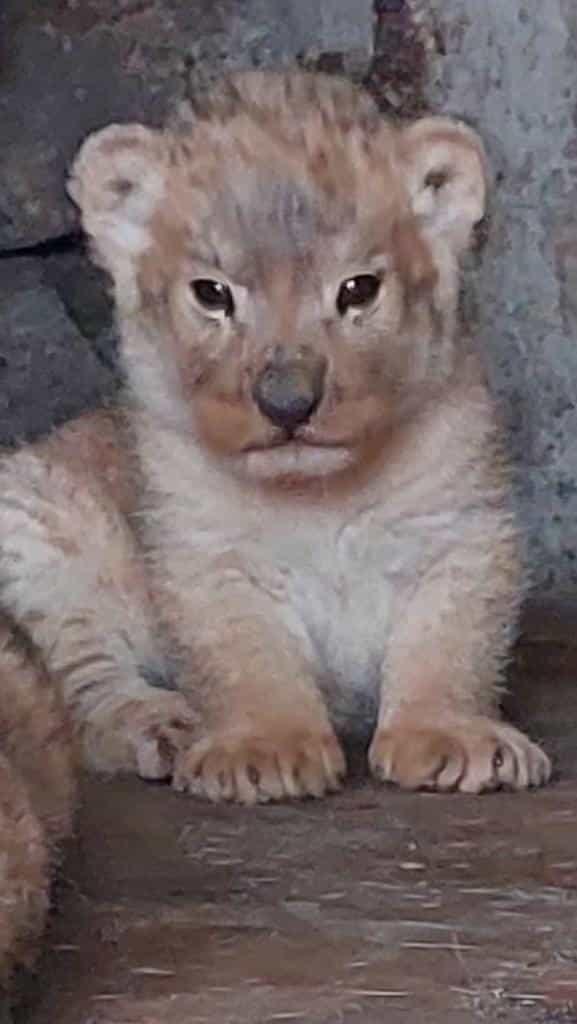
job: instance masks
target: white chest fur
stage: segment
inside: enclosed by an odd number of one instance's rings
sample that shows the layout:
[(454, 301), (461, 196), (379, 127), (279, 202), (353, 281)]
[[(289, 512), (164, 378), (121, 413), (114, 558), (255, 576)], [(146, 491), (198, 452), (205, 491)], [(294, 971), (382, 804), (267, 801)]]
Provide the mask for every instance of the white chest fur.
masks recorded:
[(149, 477), (160, 500), (150, 518), (151, 541), (160, 570), (167, 573), (179, 594), (207, 605), (229, 585), (249, 608), (252, 595), (307, 646), (336, 718), (349, 719), (364, 701), (365, 715), (372, 715), (385, 662), (389, 627), (424, 570), (452, 541), (459, 512), (454, 502), (446, 503), (437, 483), (431, 488), (431, 474), (414, 471), (403, 485), (373, 488), (341, 504), (271, 499), (257, 489), (244, 488), (190, 448), (168, 442), (163, 452), (156, 435), (154, 455), (149, 464)]

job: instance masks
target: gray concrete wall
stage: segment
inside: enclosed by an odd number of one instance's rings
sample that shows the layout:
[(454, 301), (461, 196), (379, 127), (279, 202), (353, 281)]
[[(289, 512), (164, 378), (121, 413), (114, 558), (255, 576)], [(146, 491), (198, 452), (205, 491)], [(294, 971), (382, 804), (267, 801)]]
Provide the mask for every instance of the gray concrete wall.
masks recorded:
[(428, 29), (437, 29), (437, 44), (429, 52), (427, 94), (433, 107), (465, 116), (485, 137), (496, 179), (491, 205), (487, 242), (472, 276), (471, 300), (481, 346), (486, 355), (492, 383), (501, 400), (518, 469), (517, 477), (521, 509), (528, 529), (531, 561), (538, 581), (545, 587), (573, 588), (577, 583), (577, 6), (572, 0), (430, 0), (420, 5)]
[(477, 334), (509, 434), (521, 510), (537, 585), (544, 589), (567, 590), (577, 586), (577, 8), (575, 0), (225, 0), (153, 0), (135, 5), (122, 0), (90, 0), (68, 6), (51, 0), (3, 0), (0, 23), (0, 441), (36, 435), (113, 391), (116, 383), (114, 334), (102, 278), (88, 269), (78, 241), (75, 213), (63, 193), (64, 170), (81, 137), (113, 119), (159, 122), (176, 98), (186, 96), (199, 80), (229, 68), (299, 64), (346, 73), (368, 84), (386, 114), (412, 115), (428, 108), (463, 116), (485, 137), (496, 179), (484, 245), (471, 257), (464, 306)]

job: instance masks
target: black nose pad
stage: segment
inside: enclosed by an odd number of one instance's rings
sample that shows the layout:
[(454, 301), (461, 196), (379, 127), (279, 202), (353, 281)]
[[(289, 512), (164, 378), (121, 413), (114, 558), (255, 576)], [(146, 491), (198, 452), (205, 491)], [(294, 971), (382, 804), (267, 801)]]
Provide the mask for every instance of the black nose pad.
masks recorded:
[(312, 366), (310, 361), (272, 362), (260, 373), (253, 387), (253, 397), (261, 413), (275, 425), (289, 431), (293, 431), (308, 421), (316, 410), (323, 396), (326, 364), (324, 360), (317, 359)]

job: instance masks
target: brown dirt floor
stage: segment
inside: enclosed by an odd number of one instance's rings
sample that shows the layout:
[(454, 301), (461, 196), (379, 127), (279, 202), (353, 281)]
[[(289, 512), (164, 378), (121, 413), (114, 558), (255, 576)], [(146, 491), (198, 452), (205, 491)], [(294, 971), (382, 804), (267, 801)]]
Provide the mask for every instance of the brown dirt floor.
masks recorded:
[(164, 788), (131, 781), (87, 782), (78, 840), (66, 864), (43, 963), (16, 1018), (19, 1024), (214, 1024), (464, 1024), (468, 1022), (577, 1022), (577, 609), (536, 607), (529, 614), (513, 672), (518, 717), (556, 758), (557, 778), (541, 792), (477, 797), (402, 794), (357, 777), (339, 795), (321, 801), (249, 809), (208, 806)]

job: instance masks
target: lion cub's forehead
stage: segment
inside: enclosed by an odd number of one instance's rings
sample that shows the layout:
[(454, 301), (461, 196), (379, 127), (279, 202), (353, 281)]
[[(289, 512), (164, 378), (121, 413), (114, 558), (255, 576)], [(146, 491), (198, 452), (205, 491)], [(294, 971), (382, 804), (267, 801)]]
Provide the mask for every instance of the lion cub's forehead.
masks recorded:
[(287, 79), (280, 77), (271, 93), (259, 93), (259, 103), (238, 99), (226, 115), (218, 113), (192, 120), (188, 130), (174, 135), (172, 165), (176, 179), (184, 185), (181, 209), (190, 216), (191, 234), (218, 252), (220, 248), (245, 254), (265, 254), (265, 258), (302, 260), (345, 237), (363, 232), (376, 218), (384, 221), (404, 203), (403, 181), (396, 168), (396, 133), (382, 122), (372, 107), (353, 106), (358, 94), (347, 85), (344, 107), (336, 102), (340, 94), (329, 91), (330, 102), (307, 91), (291, 104), (287, 95)]
[(211, 188), (202, 192), (202, 198), (192, 187), (185, 202), (177, 210), (178, 217), (184, 219), (188, 250), (191, 257), (213, 265), (240, 282), (279, 263), (321, 269), (340, 257), (344, 260), (364, 260), (380, 236), (383, 243), (387, 234), (387, 215), (375, 217), (375, 204), (371, 204), (368, 195), (346, 186), (329, 194), (311, 176), (291, 176), (283, 166), (269, 167), (241, 163), (235, 169), (231, 166), (222, 174), (215, 173)]
[(336, 216), (336, 206), (326, 205), (312, 183), (287, 178), (281, 170), (266, 172), (261, 169), (243, 168), (233, 177), (225, 181), (213, 193), (201, 227), (202, 235), (222, 258), (237, 256), (237, 262), (305, 262), (313, 259), (319, 247), (345, 229), (352, 219), (352, 211), (343, 203), (340, 217)]

